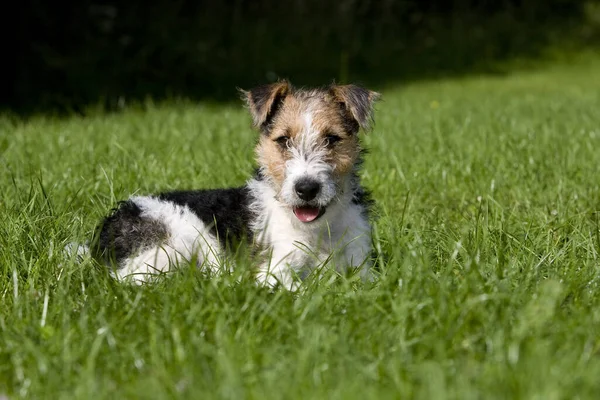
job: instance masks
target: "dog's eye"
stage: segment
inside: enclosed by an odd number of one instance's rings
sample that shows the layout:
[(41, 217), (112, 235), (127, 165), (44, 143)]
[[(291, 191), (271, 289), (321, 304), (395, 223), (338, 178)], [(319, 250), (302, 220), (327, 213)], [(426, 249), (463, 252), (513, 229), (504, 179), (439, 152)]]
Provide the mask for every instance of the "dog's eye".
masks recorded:
[(338, 136), (333, 134), (327, 134), (325, 137), (324, 141), (325, 145), (329, 148), (333, 147), (335, 144), (341, 140), (341, 137)]
[(290, 143), (290, 138), (287, 136), (282, 136), (275, 139), (275, 142), (283, 149), (285, 149), (289, 147)]

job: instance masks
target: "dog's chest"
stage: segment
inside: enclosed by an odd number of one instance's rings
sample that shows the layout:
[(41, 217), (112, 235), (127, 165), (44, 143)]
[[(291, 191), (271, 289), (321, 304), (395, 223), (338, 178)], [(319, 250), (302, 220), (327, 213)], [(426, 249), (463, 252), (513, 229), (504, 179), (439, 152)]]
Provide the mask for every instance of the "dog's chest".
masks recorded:
[(315, 226), (307, 226), (284, 215), (270, 219), (271, 223), (267, 223), (259, 235), (263, 247), (267, 249), (271, 254), (272, 261), (276, 263), (283, 262), (297, 268), (317, 265), (331, 259), (337, 264), (353, 264), (358, 260), (364, 260), (370, 249), (370, 226), (366, 217), (359, 206), (351, 205), (336, 217)]

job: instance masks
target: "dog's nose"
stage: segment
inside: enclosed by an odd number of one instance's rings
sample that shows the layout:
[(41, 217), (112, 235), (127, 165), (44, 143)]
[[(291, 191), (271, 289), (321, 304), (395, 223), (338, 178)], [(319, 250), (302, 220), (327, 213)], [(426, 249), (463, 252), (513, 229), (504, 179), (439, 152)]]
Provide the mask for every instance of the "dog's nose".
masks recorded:
[(295, 185), (295, 190), (299, 198), (305, 201), (309, 201), (314, 199), (320, 190), (320, 184), (316, 181), (309, 179), (303, 179), (298, 181)]

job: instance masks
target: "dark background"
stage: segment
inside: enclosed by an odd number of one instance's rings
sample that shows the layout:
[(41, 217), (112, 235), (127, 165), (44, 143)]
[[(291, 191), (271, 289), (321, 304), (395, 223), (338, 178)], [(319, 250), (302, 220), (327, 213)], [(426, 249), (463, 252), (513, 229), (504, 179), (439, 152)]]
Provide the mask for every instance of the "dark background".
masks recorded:
[(45, 111), (83, 111), (87, 105), (98, 105), (110, 109), (151, 96), (156, 99), (183, 97), (199, 100), (225, 101), (237, 97), (235, 87), (247, 87), (285, 77), (298, 84), (318, 84), (355, 81), (380, 87), (386, 84), (426, 78), (480, 72), (502, 73), (499, 62), (514, 59), (539, 57), (548, 46), (576, 47), (598, 45), (598, 28), (589, 22), (590, 15), (598, 11), (598, 1), (541, 0), (451, 1), (274, 0), (154, 1), (68, 1), (60, 3), (37, 0), (26, 0), (14, 3), (3, 11), (6, 45), (4, 61), (6, 84), (1, 93), (0, 107), (18, 112)]

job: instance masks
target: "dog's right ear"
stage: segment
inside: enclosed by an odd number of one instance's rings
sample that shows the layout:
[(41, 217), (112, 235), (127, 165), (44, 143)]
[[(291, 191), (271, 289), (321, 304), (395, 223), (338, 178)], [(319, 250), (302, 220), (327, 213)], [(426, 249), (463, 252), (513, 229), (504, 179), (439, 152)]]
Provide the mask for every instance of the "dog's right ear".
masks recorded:
[(253, 119), (254, 126), (265, 132), (273, 118), (281, 106), (285, 97), (291, 92), (291, 86), (288, 81), (284, 80), (276, 83), (263, 85), (247, 91), (239, 89), (243, 98), (247, 104)]

